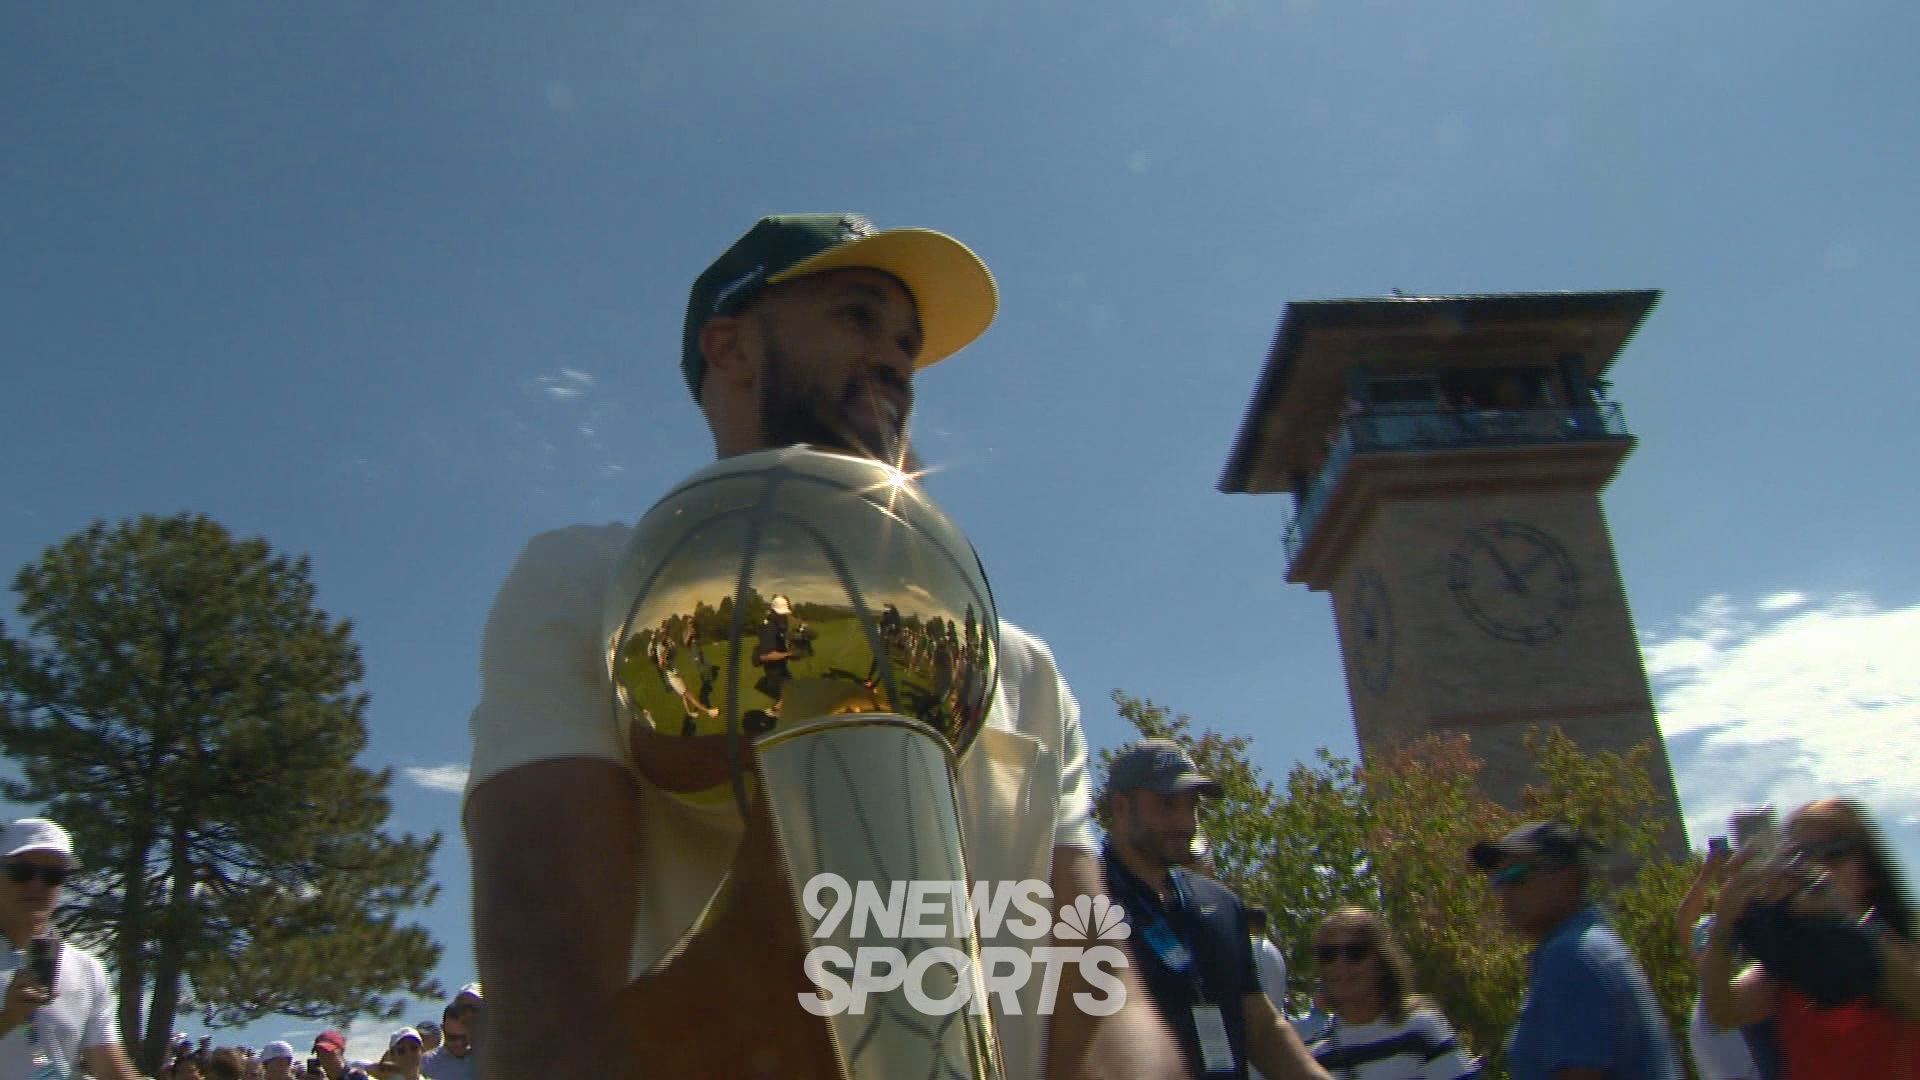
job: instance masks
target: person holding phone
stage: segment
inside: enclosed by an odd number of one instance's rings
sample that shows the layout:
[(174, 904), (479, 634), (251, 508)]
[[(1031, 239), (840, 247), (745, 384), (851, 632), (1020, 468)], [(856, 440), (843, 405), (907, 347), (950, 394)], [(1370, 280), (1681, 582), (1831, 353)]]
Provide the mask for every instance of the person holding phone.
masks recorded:
[[(1806, 804), (1789, 815), (1778, 853), (1747, 845), (1730, 861), (1716, 919), (1700, 965), (1707, 1016), (1717, 1025), (1727, 1028), (1774, 1020), (1786, 1080), (1851, 1077), (1920, 1080), (1920, 937), (1904, 873), (1865, 808), (1853, 798), (1830, 798)], [(1751, 910), (1763, 917), (1769, 909), (1798, 924), (1797, 935), (1819, 944), (1811, 958), (1781, 951), (1782, 965), (1766, 958), (1743, 967), (1735, 962), (1735, 933)], [(1824, 984), (1856, 946), (1870, 951), (1872, 973), (1864, 992), (1843, 994)]]
[(121, 1047), (113, 999), (102, 962), (89, 953), (58, 941), (52, 936), (51, 916), (58, 903), (60, 887), (78, 865), (68, 833), (55, 822), (40, 817), (14, 820), (0, 834), (0, 851), (5, 852), (5, 877), (0, 882), (0, 929), (10, 946), (0, 957), (0, 978), (7, 986), (0, 1004), (0, 1077), (36, 1079), (73, 1076), (81, 1067), (98, 1080), (136, 1080), (137, 1076)]
[[(1770, 1080), (1771, 1074), (1762, 1073), (1741, 1030), (1716, 1027), (1706, 1015), (1704, 997), (1697, 995), (1689, 1025), (1688, 1040), (1695, 1067), (1702, 1080)], [(1708, 911), (1710, 894), (1722, 883), (1732, 850), (1725, 836), (1713, 836), (1698, 874), (1676, 910), (1674, 929), (1679, 939), (1688, 944), (1688, 955), (1698, 970), (1716, 917)]]

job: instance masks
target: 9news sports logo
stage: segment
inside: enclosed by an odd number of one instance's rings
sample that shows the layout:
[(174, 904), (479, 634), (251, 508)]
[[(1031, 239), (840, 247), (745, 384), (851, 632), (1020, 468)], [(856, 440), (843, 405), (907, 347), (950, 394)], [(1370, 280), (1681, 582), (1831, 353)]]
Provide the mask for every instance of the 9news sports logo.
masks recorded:
[[(840, 936), (850, 944), (818, 944), (806, 955), (805, 971), (816, 992), (797, 995), (801, 1006), (815, 1016), (864, 1015), (870, 995), (902, 992), (915, 1012), (940, 1017), (966, 1008), (977, 1015), (996, 994), (1003, 1014), (1016, 1015), (1024, 1011), (1018, 997), (1036, 975), (1041, 979), (1036, 1014), (1052, 1015), (1064, 970), (1074, 964), (1092, 991), (1075, 993), (1074, 1003), (1090, 1016), (1110, 1016), (1124, 1005), (1125, 985), (1117, 973), (1129, 966), (1125, 951), (1117, 945), (1131, 933), (1120, 908), (1103, 895), (1081, 896), (1053, 917), (1051, 888), (1046, 881), (988, 882), (930, 881), (893, 882), (884, 895), (873, 881), (849, 882), (838, 874), (815, 875), (802, 891), (802, 905), (817, 925), (815, 941)], [(1031, 945), (982, 945), (977, 969), (964, 947), (969, 931), (976, 926), (983, 942), (1008, 934)], [(869, 936), (888, 944), (858, 944)]]

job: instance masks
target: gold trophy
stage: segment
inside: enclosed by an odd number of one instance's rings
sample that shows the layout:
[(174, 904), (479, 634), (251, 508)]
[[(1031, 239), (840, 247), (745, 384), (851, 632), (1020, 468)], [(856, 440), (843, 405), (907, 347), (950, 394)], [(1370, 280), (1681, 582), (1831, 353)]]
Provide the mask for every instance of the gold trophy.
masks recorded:
[[(868, 993), (860, 1010), (795, 1002), (827, 1027), (838, 1073), (849, 1080), (907, 1077), (998, 1080), (1002, 1070), (980, 974), (977, 934), (959, 896), (941, 933), (888, 934), (823, 902), (851, 888), (885, 898), (914, 881), (970, 882), (957, 812), (953, 766), (984, 724), (996, 684), (997, 616), (984, 574), (968, 541), (904, 471), (871, 459), (796, 447), (727, 458), (696, 473), (655, 505), (637, 528), (608, 598), (605, 641), (624, 742), (646, 781), (690, 803), (735, 805), (752, 841), (755, 822), (770, 819), (773, 850), (812, 970), (879, 947), (907, 961), (918, 977)], [(724, 913), (744, 864), (736, 869), (657, 970), (702, 957), (695, 943)], [(927, 1012), (927, 1001), (970, 1003)], [(943, 956), (963, 963), (924, 963)]]

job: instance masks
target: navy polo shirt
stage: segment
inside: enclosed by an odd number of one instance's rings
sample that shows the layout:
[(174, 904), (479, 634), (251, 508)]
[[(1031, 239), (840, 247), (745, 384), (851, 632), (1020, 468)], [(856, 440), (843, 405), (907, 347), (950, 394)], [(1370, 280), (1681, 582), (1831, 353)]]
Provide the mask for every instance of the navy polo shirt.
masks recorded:
[[(1103, 857), (1109, 898), (1123, 909), (1130, 931), (1126, 943), (1130, 960), (1164, 1021), (1177, 1037), (1192, 1077), (1245, 1079), (1247, 1075), (1246, 1028), (1243, 1001), (1245, 995), (1262, 993), (1244, 906), (1233, 892), (1210, 878), (1177, 868), (1171, 870), (1176, 887), (1173, 898), (1163, 905), (1156, 888), (1141, 881), (1109, 850)], [(1235, 1061), (1234, 1070), (1202, 1073), (1203, 1059), (1192, 1007), (1202, 1002), (1218, 1006)], [(1174, 971), (1146, 939), (1146, 931), (1161, 919), (1194, 959), (1186, 972)]]

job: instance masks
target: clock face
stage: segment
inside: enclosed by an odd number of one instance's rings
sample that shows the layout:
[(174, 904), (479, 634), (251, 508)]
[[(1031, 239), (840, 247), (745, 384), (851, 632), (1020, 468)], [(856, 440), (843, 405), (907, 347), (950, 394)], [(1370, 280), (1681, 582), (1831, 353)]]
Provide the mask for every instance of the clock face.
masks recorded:
[(1459, 548), (1450, 558), (1448, 587), (1462, 610), (1479, 628), (1498, 639), (1534, 645), (1558, 637), (1580, 604), (1579, 573), (1562, 543), (1541, 529), (1514, 521), (1498, 521), (1469, 530)]
[(1374, 693), (1383, 692), (1391, 680), (1397, 634), (1389, 596), (1384, 580), (1377, 570), (1369, 568), (1360, 571), (1348, 601), (1347, 618), (1350, 662), (1361, 683)]

